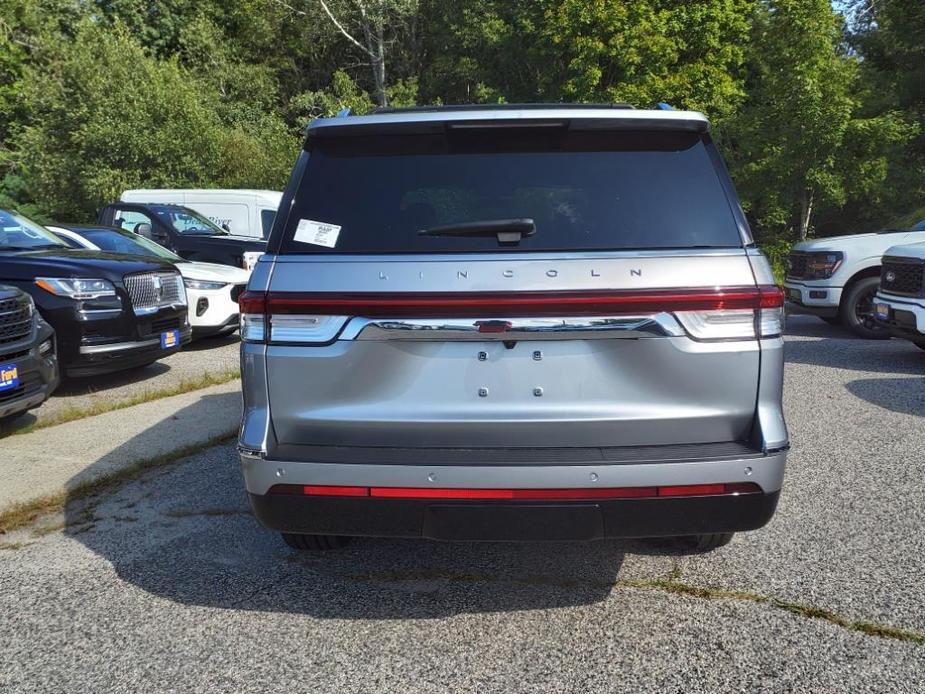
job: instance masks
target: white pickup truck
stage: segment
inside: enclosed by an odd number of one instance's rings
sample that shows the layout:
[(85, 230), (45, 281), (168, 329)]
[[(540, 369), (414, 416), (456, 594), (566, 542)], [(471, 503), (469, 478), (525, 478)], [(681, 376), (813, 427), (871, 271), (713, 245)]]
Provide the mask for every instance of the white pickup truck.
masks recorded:
[(909, 340), (919, 347), (925, 350), (925, 242), (891, 247), (883, 255), (880, 287), (874, 299), (874, 312), (877, 323), (891, 335)]
[(890, 338), (890, 331), (874, 317), (873, 302), (880, 284), (881, 259), (887, 250), (895, 246), (925, 242), (925, 219), (908, 230), (896, 230), (832, 237), (803, 242), (795, 245), (788, 259), (784, 285), (787, 302), (802, 312), (814, 314), (831, 323), (843, 325), (861, 337), (876, 339)]

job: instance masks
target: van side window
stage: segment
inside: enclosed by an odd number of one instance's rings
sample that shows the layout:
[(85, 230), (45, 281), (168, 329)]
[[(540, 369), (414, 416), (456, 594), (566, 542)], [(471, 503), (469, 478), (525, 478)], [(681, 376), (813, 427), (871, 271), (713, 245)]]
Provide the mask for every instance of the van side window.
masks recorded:
[(262, 209), (260, 213), (261, 219), (261, 228), (262, 236), (265, 240), (268, 238), (274, 222), (276, 214), (276, 210), (268, 209)]

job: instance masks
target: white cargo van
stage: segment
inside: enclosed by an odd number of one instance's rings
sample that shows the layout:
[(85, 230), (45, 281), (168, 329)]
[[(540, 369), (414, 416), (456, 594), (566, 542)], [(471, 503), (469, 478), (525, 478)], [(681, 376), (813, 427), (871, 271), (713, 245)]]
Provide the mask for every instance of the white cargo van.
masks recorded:
[(121, 197), (121, 202), (175, 204), (188, 207), (205, 216), (218, 225), (236, 235), (267, 239), (283, 193), (269, 190), (227, 189), (139, 189), (125, 191)]

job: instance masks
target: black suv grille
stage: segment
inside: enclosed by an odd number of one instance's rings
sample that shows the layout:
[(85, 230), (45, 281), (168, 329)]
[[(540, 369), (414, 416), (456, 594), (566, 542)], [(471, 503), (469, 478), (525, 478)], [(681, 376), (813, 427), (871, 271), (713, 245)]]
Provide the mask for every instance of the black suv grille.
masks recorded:
[(788, 268), (786, 274), (787, 278), (801, 279), (806, 276), (808, 261), (808, 257), (806, 254), (798, 252), (793, 252), (788, 257)]
[(923, 285), (923, 272), (925, 265), (922, 261), (913, 259), (884, 257), (882, 265), (881, 274), (881, 290), (888, 293), (916, 296), (922, 295)]
[(32, 327), (32, 311), (30, 302), (26, 296), (21, 296), (0, 301), (0, 345), (19, 341), (28, 337)]
[(179, 329), (180, 327), (180, 320), (177, 316), (173, 318), (169, 318), (153, 321), (151, 324), (151, 333), (158, 333), (170, 330)]

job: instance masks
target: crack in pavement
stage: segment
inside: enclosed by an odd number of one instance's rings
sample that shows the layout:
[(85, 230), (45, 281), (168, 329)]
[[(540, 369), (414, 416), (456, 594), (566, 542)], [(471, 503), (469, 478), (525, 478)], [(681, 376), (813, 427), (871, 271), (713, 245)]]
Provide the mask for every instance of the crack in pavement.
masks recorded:
[(657, 579), (619, 579), (612, 581), (571, 580), (540, 576), (517, 578), (438, 570), (430, 571), (374, 572), (355, 574), (325, 570), (315, 564), (295, 559), (294, 561), (323, 574), (357, 582), (378, 583), (390, 583), (403, 581), (440, 580), (463, 583), (505, 583), (538, 587), (607, 589), (618, 588), (657, 591), (673, 595), (682, 595), (707, 600), (738, 600), (772, 607), (805, 618), (822, 620), (847, 630), (875, 637), (917, 644), (925, 646), (925, 632), (899, 628), (863, 620), (854, 620), (838, 614), (828, 609), (759, 594), (754, 592), (697, 586), (679, 581), (679, 567), (674, 567), (667, 578)]

